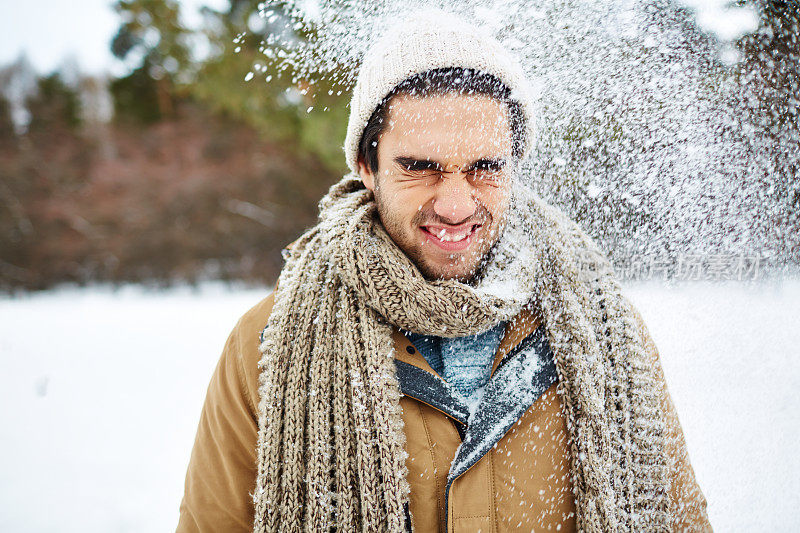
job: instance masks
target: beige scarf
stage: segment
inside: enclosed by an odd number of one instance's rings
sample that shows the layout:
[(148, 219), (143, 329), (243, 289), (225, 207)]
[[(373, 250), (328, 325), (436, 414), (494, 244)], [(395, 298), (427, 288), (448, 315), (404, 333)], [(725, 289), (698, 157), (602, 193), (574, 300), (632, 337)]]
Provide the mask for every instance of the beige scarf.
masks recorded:
[(559, 386), (570, 435), (571, 469), (579, 531), (667, 531), (669, 524), (663, 414), (652, 366), (648, 361), (633, 315), (608, 264), (587, 236), (560, 212), (531, 194), (516, 193), (515, 208), (519, 225), (510, 224), (479, 283), (474, 286), (450, 280), (427, 281), (381, 227), (371, 192), (352, 173), (333, 186), (320, 203), (320, 221), (294, 244), (277, 284), (274, 306), (261, 344), (258, 458), (258, 474), (255, 495), (255, 532), (296, 531), (405, 531), (404, 505), (408, 500), (405, 441), (393, 355), (392, 328), (397, 327), (423, 334), (454, 337), (478, 333), (516, 315), (523, 305), (534, 299), (543, 317), (559, 377)]

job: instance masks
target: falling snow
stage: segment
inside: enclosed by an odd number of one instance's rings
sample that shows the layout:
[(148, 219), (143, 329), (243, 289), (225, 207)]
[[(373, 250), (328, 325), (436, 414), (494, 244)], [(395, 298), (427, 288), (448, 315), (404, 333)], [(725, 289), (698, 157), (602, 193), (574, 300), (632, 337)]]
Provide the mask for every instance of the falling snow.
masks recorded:
[[(326, 77), (348, 91), (353, 85), (363, 53), (411, 11), (426, 8), (441, 8), (477, 23), (481, 30), (491, 34), (519, 57), (538, 101), (537, 136), (532, 156), (520, 172), (522, 182), (575, 218), (615, 261), (638, 255), (677, 257), (682, 254), (704, 253), (756, 254), (782, 266), (799, 240), (787, 193), (795, 186), (785, 170), (800, 163), (800, 141), (795, 130), (775, 134), (749, 120), (744, 106), (754, 100), (751, 86), (737, 84), (730, 42), (758, 25), (753, 8), (732, 6), (722, 0), (707, 2), (688, 0), (676, 4), (660, 0), (564, 0), (536, 3), (501, 0), (481, 0), (468, 2), (367, 0), (325, 2), (298, 0), (286, 3), (288, 12), (267, 1), (260, 6), (261, 15), (274, 23), (302, 29), (313, 37), (308, 41), (298, 40), (291, 31), (267, 48), (280, 50), (272, 61), (291, 66), (294, 79), (318, 80)], [(789, 159), (776, 168), (776, 152)], [(708, 34), (689, 31), (693, 24)]]
[[(475, 22), (518, 55), (536, 96), (536, 131), (531, 158), (514, 175), (523, 198), (532, 191), (566, 210), (617, 260), (633, 254), (754, 253), (781, 264), (799, 237), (787, 226), (787, 205), (780, 193), (787, 180), (775, 162), (777, 152), (798, 163), (797, 131), (769, 132), (750, 122), (742, 103), (752, 101), (751, 87), (738, 85), (729, 41), (755, 26), (752, 12), (730, 8), (731, 25), (713, 26), (708, 5), (685, 0), (716, 38), (685, 31), (692, 17), (661, 0), (562, 0), (534, 3), (491, 0), (452, 3), (442, 1), (288, 1), (288, 17), (271, 2), (259, 4), (259, 13), (271, 24), (285, 24), (262, 47), (263, 58), (243, 78), (273, 80), (264, 63), (276, 63), (296, 81), (310, 81), (302, 90), (291, 86), (280, 98), (310, 114), (315, 108), (305, 103), (314, 79), (328, 78), (344, 92), (353, 86), (359, 62), (370, 45), (408, 11), (424, 7), (443, 7)], [(233, 321), (265, 294), (265, 290), (229, 291), (211, 287), (195, 294), (180, 290), (155, 295), (133, 287), (115, 294), (103, 288), (57, 291), (0, 302), (0, 420), (0, 472), (0, 529), (18, 531), (162, 531), (175, 527), (185, 469), (207, 383)], [(629, 290), (659, 347), (668, 383), (681, 419), (695, 473), (709, 503), (709, 517), (717, 530), (789, 530), (800, 521), (800, 474), (792, 447), (800, 437), (797, 394), (800, 372), (797, 358), (800, 281), (792, 278), (769, 285), (724, 284), (632, 285)], [(515, 211), (480, 292), (509, 299), (528, 293), (515, 269), (530, 263), (537, 241), (526, 233), (524, 212)], [(493, 415), (479, 404), (491, 395), (524, 404), (532, 389), (512, 389), (513, 380), (497, 380), (470, 404), (471, 422)], [(501, 370), (529, 383), (539, 366), (517, 357)], [(500, 432), (514, 421), (514, 415), (504, 412), (491, 424)], [(475, 457), (456, 457), (454, 472)], [(356, 375), (351, 385), (360, 391), (364, 385)], [(714, 14), (729, 9), (715, 1)], [(88, 509), (74, 501), (98, 503)]]

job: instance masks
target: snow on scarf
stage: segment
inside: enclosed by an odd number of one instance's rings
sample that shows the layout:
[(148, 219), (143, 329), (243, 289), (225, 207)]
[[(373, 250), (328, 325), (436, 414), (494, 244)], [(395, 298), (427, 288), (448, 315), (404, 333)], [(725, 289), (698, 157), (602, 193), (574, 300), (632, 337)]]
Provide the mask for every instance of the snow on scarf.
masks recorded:
[(319, 222), (294, 243), (275, 289), (275, 302), (261, 346), (258, 457), (254, 531), (404, 531), (404, 505), (408, 500), (405, 440), (393, 354), (392, 327), (429, 335), (456, 337), (484, 332), (499, 321), (513, 318), (532, 299), (541, 311), (559, 377), (558, 391), (562, 398), (570, 437), (571, 475), (577, 511), (579, 531), (666, 531), (670, 525), (663, 419), (656, 382), (631, 310), (607, 261), (577, 225), (530, 193), (515, 191), (516, 224), (509, 224), (481, 279), (474, 287), (454, 280), (428, 281), (382, 229), (372, 195), (352, 173), (333, 186), (321, 201)]

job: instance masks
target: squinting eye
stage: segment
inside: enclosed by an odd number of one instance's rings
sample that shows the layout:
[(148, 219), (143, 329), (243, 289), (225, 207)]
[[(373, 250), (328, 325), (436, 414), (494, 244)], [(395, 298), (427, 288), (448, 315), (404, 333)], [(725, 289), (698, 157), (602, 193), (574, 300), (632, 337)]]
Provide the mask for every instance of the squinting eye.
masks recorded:
[(476, 180), (487, 182), (491, 182), (498, 181), (502, 174), (502, 167), (498, 165), (487, 165), (483, 167), (477, 166), (468, 173)]
[(407, 171), (414, 172), (429, 172), (437, 170), (434, 164), (423, 162), (415, 162), (405, 167)]
[(476, 171), (485, 173), (489, 173), (498, 172), (502, 170), (502, 164), (498, 162), (494, 161), (480, 161), (474, 167)]

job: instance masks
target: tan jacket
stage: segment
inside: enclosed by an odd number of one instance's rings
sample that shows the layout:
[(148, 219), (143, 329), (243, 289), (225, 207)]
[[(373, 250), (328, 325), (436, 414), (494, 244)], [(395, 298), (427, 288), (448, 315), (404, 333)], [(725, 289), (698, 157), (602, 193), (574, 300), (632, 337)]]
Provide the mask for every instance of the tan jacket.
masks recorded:
[[(450, 389), (403, 334), (394, 331), (396, 360), (407, 443), (408, 480), (411, 486), (409, 509), (414, 532), (575, 531), (575, 508), (570, 489), (567, 432), (560, 399), (556, 392), (554, 367), (542, 373), (543, 377), (509, 401), (501, 386), (492, 392), (488, 384), (484, 399), (468, 433), (464, 431), (467, 409), (447, 393)], [(185, 492), (180, 508), (179, 533), (252, 531), (254, 509), (251, 496), (257, 473), (256, 463), (259, 339), (273, 305), (272, 294), (245, 314), (231, 333), (209, 386), (185, 481)], [(678, 519), (674, 531), (711, 531), (706, 512), (706, 501), (695, 480), (674, 406), (664, 381), (663, 398), (671, 444), (672, 505)], [(536, 354), (539, 350), (522, 349), (544, 342), (538, 318), (526, 310), (509, 323), (495, 357), (491, 376), (504, 371), (511, 377), (515, 355)], [(656, 349), (641, 319), (639, 322), (663, 383), (663, 373)], [(502, 385), (502, 378), (489, 382)], [(518, 402), (520, 397), (533, 403)]]

